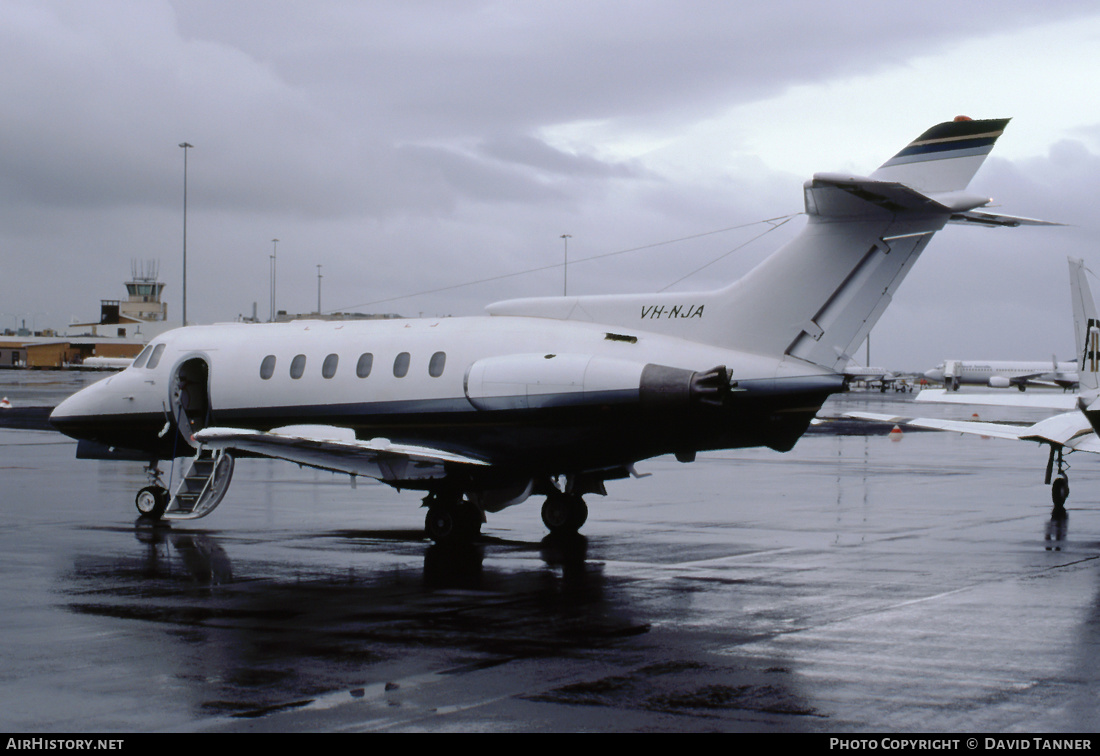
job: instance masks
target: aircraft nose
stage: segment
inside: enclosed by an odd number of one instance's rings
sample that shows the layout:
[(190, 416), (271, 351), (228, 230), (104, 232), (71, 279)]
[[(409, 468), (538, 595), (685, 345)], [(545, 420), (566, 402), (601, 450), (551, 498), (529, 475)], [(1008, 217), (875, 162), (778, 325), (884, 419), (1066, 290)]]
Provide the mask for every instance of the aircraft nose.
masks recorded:
[(79, 428), (86, 426), (89, 420), (102, 413), (103, 388), (110, 379), (93, 384), (79, 391), (64, 400), (54, 408), (49, 418), (50, 424), (59, 431), (74, 438), (80, 438)]
[(64, 400), (54, 408), (49, 417), (49, 423), (60, 432), (70, 435), (69, 430), (73, 427), (75, 419), (81, 414), (77, 410), (82, 403), (81, 401), (77, 401), (77, 395), (82, 392), (77, 393)]

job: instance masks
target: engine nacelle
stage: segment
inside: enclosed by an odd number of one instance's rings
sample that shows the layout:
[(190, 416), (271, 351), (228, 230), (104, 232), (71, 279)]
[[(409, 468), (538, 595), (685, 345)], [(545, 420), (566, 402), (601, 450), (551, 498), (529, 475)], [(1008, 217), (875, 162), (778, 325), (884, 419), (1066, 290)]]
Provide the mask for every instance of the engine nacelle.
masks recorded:
[(1012, 385), (1009, 379), (1002, 376), (991, 376), (988, 381), (989, 386), (993, 388), (1008, 388)]
[(471, 497), (476, 505), (484, 511), (495, 513), (507, 508), (524, 502), (532, 493), (534, 489), (534, 479), (525, 479), (500, 488), (476, 491), (471, 493)]
[(721, 406), (731, 386), (724, 366), (703, 372), (605, 357), (575, 354), (517, 354), (479, 360), (468, 368), (464, 381), (465, 394), (472, 405), (481, 410), (526, 409), (588, 405), (639, 403), (647, 407), (686, 407), (695, 402)]

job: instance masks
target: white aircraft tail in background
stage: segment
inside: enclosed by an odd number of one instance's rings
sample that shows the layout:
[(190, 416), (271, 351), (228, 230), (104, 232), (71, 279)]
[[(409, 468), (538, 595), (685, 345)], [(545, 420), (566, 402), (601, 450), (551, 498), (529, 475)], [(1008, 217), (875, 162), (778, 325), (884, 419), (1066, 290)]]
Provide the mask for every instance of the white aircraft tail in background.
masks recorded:
[(1071, 289), (1071, 296), (1074, 318), (1074, 328), (1080, 389), (1082, 395), (1100, 393), (1100, 323), (1090, 287), (1087, 280), (1083, 259), (1069, 258)]

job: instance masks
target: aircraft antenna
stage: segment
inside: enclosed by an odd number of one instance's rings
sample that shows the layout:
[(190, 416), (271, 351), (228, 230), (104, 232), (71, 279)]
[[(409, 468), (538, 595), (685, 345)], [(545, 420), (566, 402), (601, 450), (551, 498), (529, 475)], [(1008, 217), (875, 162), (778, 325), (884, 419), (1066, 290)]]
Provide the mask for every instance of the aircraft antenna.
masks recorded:
[[(760, 222), (769, 224), (769, 228), (739, 245), (727, 251), (714, 259), (658, 290), (658, 292), (663, 292), (681, 282), (739, 250), (777, 229), (783, 226), (798, 214), (794, 214), (780, 219), (765, 220)], [(777, 223), (774, 221), (781, 221)]]
[[(663, 241), (572, 260), (573, 265), (651, 249), (751, 227), (763, 223), (771, 226), (768, 230), (745, 243), (723, 254), (722, 258), (729, 255), (804, 213), (799, 213), (751, 222)], [(443, 292), (471, 286), (503, 280), (562, 267), (561, 263), (541, 266), (524, 270), (436, 288), (342, 307), (337, 310), (349, 310)], [(702, 269), (700, 268), (668, 286), (679, 282)], [(719, 260), (713, 260), (708, 266)]]

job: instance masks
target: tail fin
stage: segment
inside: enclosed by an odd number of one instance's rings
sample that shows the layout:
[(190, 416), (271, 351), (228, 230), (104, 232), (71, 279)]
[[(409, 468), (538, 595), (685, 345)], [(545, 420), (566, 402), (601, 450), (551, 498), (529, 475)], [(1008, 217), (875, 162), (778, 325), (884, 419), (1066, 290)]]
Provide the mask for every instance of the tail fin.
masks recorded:
[(802, 234), (731, 287), (726, 309), (727, 322), (742, 325), (732, 333), (730, 346), (759, 353), (784, 353), (833, 370), (842, 369), (891, 301), (892, 296), (929, 241), (957, 212), (965, 212), (988, 203), (989, 199), (965, 195), (963, 191), (1007, 123), (1007, 119), (979, 121), (957, 120), (930, 128), (868, 178), (819, 173), (805, 185), (806, 211), (810, 221)]
[(1081, 393), (1096, 392), (1100, 387), (1100, 324), (1090, 287), (1087, 280), (1083, 259), (1068, 258), (1071, 295), (1074, 319), (1074, 329), (1078, 359), (1078, 380)]
[(927, 195), (955, 192), (965, 189), (1002, 133), (1009, 119), (982, 120), (976, 121), (960, 115), (953, 121), (940, 124), (929, 129), (870, 175), (873, 180), (902, 183)]
[[(929, 129), (867, 178), (842, 174), (818, 174), (803, 186), (808, 224), (799, 235), (731, 286), (710, 292), (510, 300), (488, 306), (489, 313), (587, 321), (644, 329), (731, 349), (775, 357), (792, 356), (838, 372), (848, 364), (851, 352), (861, 344), (890, 302), (895, 291), (932, 236), (950, 220), (965, 217), (990, 201), (963, 192), (1009, 120), (955, 120)], [(1018, 225), (1017, 219), (988, 221), (1002, 225)]]

